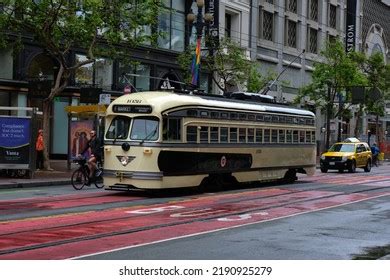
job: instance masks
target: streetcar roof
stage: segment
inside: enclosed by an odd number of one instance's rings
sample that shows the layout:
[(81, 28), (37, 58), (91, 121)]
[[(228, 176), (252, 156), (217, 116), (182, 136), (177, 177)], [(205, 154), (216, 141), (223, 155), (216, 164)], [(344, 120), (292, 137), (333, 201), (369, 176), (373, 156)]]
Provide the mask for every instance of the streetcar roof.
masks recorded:
[(139, 92), (123, 95), (114, 100), (107, 109), (107, 114), (112, 113), (112, 106), (120, 104), (123, 105), (151, 105), (153, 109), (162, 112), (175, 108), (193, 106), (210, 107), (229, 110), (229, 109), (244, 110), (280, 113), (309, 116), (314, 118), (315, 114), (310, 111), (302, 109), (289, 107), (284, 105), (277, 105), (239, 100), (220, 97), (215, 97), (177, 93), (166, 91), (151, 91), (149, 92)]

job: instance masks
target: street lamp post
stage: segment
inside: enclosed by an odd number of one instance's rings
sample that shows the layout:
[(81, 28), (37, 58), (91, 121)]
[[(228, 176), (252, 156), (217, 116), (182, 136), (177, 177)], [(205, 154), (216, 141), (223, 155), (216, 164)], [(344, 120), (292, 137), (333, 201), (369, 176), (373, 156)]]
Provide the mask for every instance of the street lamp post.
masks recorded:
[(196, 87), (199, 87), (200, 59), (201, 61), (201, 45), (203, 30), (203, 28), (209, 24), (213, 20), (213, 16), (207, 12), (203, 17), (204, 0), (194, 0), (196, 3), (198, 11), (197, 10), (197, 15), (193, 14), (192, 9), (187, 15), (187, 22), (189, 23), (190, 33), (190, 37), (191, 35), (192, 26), (195, 25), (196, 27), (196, 36), (197, 36), (195, 53), (192, 61), (191, 68), (192, 79), (191, 80), (191, 84)]

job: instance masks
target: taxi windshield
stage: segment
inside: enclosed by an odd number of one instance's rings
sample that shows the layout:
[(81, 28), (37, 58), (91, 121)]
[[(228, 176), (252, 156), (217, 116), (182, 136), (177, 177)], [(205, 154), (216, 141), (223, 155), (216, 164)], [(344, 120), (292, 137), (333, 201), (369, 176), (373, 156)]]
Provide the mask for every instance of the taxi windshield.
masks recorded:
[(355, 145), (353, 144), (348, 144), (342, 143), (344, 144), (335, 144), (328, 150), (331, 152), (354, 152), (355, 150)]

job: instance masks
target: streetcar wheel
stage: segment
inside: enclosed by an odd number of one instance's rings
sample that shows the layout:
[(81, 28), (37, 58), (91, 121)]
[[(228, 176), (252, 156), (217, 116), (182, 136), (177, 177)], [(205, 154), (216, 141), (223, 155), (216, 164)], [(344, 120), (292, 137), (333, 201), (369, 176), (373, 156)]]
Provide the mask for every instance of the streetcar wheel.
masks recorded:
[(356, 171), (356, 165), (355, 161), (352, 161), (348, 170), (350, 173), (355, 173)]
[(327, 173), (328, 171), (328, 169), (323, 167), (320, 168), (320, 169), (322, 173)]
[(76, 190), (80, 190), (84, 187), (87, 182), (88, 179), (86, 175), (82, 170), (78, 169), (73, 172), (71, 180), (72, 185)]
[(372, 167), (372, 164), (370, 159), (367, 159), (367, 162), (365, 167), (364, 168), (365, 173), (366, 172), (370, 172)]
[(284, 182), (288, 183), (292, 183), (298, 179), (296, 175), (296, 171), (294, 170), (288, 170), (286, 173), (284, 178), (283, 179)]

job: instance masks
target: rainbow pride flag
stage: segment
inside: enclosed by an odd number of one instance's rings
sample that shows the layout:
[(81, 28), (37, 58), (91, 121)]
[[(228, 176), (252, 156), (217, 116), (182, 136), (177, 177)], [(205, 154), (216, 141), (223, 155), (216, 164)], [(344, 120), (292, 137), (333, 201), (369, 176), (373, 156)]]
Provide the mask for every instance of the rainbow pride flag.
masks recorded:
[(199, 72), (200, 68), (201, 52), (201, 38), (197, 38), (196, 50), (192, 61), (191, 74), (192, 72), (192, 79), (191, 83), (196, 86), (198, 85)]

